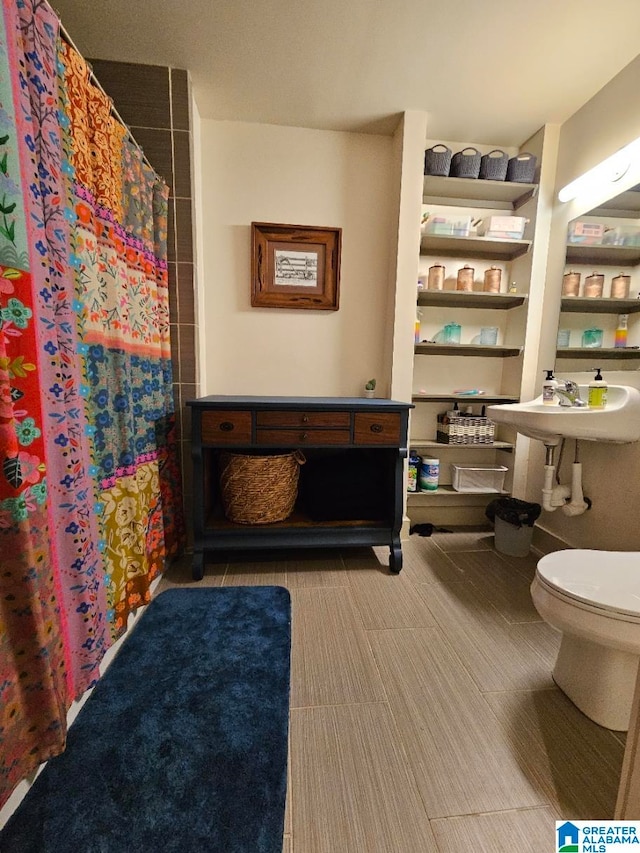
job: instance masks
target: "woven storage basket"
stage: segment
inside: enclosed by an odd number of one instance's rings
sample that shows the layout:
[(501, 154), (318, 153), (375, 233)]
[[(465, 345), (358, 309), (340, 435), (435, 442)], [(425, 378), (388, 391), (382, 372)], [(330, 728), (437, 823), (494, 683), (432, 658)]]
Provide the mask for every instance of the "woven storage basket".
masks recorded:
[(495, 423), (484, 416), (460, 416), (450, 417), (445, 414), (438, 414), (437, 419), (437, 430), (436, 439), (438, 443), (459, 445), (494, 444), (495, 428)]
[(220, 488), (223, 507), (225, 515), (230, 521), (245, 524), (266, 524), (284, 520), (291, 514), (297, 497), (300, 466), (306, 461), (304, 456), (299, 450), (284, 454), (261, 456), (225, 452), (221, 454)]
[(508, 163), (506, 180), (512, 182), (531, 183), (534, 181), (537, 158), (532, 154), (527, 152), (523, 152), (518, 155), (510, 159)]
[(472, 147), (468, 147), (453, 155), (451, 163), (450, 175), (453, 177), (466, 178), (478, 178), (481, 162), (481, 155), (479, 151)]
[(452, 152), (448, 147), (442, 144), (438, 144), (425, 151), (424, 170), (424, 175), (444, 176), (448, 176), (451, 163)]
[(509, 159), (507, 155), (503, 150), (495, 149), (490, 152), (482, 156), (479, 175), (480, 179), (504, 181), (506, 177)]

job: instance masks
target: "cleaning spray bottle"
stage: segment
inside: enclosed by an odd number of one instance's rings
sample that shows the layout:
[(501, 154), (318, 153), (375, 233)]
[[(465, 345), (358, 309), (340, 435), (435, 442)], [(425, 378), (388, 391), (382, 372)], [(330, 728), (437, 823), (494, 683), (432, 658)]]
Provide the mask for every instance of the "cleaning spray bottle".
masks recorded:
[(547, 375), (542, 384), (542, 389), (543, 405), (556, 405), (556, 396), (555, 391), (558, 385), (557, 381), (554, 377), (553, 370), (545, 370)]
[(419, 491), (419, 478), (422, 460), (415, 449), (410, 449), (410, 453), (408, 463), (408, 472), (407, 491), (414, 493)]
[(602, 377), (600, 368), (591, 368), (596, 371), (595, 378), (590, 382), (588, 390), (588, 407), (602, 409), (606, 407), (608, 386), (606, 382)]

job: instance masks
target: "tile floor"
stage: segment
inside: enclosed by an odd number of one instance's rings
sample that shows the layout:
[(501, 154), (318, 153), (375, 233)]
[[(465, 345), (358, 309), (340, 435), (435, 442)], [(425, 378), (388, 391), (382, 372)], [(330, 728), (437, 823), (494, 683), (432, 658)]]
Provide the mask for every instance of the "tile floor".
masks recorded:
[[(508, 558), (494, 552), (492, 532), (457, 531), (424, 538), (413, 536), (404, 545), (404, 569), (398, 576), (388, 573), (386, 549), (314, 552), (260, 561), (209, 564), (201, 585), (277, 584), (289, 588), (292, 600), (292, 665), (289, 780), (283, 853), (440, 853), (554, 850), (554, 820), (613, 818), (625, 740), (587, 720), (552, 683), (551, 674), (559, 636), (539, 619), (528, 594), (537, 558)], [(188, 559), (174, 565), (157, 589), (192, 584)]]

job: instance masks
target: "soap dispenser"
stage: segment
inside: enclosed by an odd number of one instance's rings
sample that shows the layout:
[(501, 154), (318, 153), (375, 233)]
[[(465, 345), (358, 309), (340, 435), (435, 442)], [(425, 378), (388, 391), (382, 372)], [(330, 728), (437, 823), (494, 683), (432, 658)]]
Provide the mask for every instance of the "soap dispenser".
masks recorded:
[(546, 374), (546, 377), (543, 382), (542, 388), (543, 405), (556, 405), (556, 396), (555, 391), (558, 384), (553, 374), (553, 370), (545, 370)]
[(588, 392), (588, 404), (590, 408), (596, 408), (601, 409), (606, 407), (608, 386), (606, 382), (602, 377), (600, 368), (593, 368), (596, 372), (594, 379), (589, 385)]

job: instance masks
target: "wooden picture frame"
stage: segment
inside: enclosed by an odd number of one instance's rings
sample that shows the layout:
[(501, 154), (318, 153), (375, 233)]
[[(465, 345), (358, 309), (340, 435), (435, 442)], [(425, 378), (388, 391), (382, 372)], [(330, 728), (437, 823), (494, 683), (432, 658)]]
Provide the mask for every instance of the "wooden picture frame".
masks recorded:
[(323, 310), (338, 310), (342, 229), (254, 222), (251, 226), (252, 258), (251, 273), (252, 280), (251, 305), (255, 307), (288, 308)]

